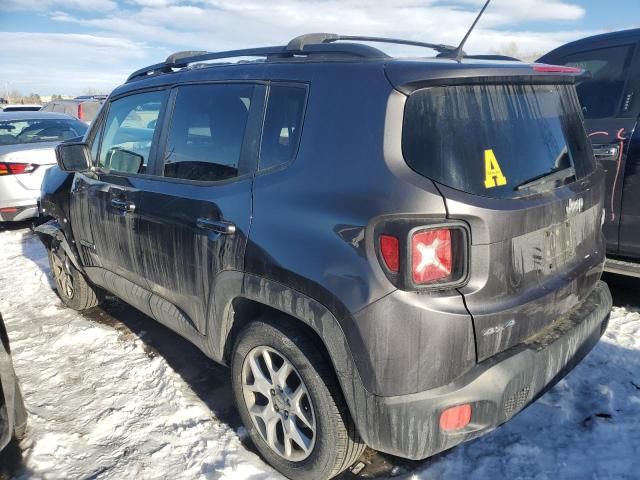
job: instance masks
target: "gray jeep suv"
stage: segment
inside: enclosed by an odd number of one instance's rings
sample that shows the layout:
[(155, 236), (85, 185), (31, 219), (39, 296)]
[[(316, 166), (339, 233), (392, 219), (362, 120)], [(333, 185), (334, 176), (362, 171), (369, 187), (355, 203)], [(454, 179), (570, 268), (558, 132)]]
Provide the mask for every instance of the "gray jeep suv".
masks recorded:
[[(510, 419), (571, 369), (596, 343), (605, 330), (611, 307), (610, 291), (600, 280), (604, 259), (603, 222), (603, 179), (585, 133), (573, 83), (580, 69), (465, 57), (447, 46), (427, 45), (440, 51), (439, 58), (394, 59), (354, 37), (316, 34), (295, 38), (289, 45), (227, 52), (182, 52), (135, 73), (110, 96), (83, 140), (58, 146), (59, 169), (46, 175), (41, 208), (56, 219), (38, 228), (49, 254), (60, 297), (72, 309), (95, 307), (109, 291), (190, 340), (213, 360), (230, 366), (238, 408), (254, 444), (267, 461), (291, 479), (328, 479), (351, 465), (366, 447), (419, 460), (481, 435)], [(228, 63), (234, 57), (256, 60)]]

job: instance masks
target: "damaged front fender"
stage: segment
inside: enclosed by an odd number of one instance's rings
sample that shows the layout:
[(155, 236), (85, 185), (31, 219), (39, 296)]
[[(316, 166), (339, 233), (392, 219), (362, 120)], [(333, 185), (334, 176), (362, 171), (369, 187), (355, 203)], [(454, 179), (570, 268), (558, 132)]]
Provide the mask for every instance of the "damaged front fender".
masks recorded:
[(77, 251), (74, 245), (68, 241), (62, 227), (57, 220), (52, 220), (35, 228), (34, 231), (47, 249), (50, 249), (54, 240), (62, 248), (75, 268), (84, 273), (84, 269), (77, 254)]

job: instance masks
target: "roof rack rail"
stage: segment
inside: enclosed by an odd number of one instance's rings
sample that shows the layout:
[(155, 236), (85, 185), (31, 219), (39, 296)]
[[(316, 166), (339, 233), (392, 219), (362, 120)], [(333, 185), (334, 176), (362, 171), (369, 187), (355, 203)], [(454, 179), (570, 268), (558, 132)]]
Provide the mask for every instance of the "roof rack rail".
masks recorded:
[(144, 77), (151, 73), (168, 73), (172, 72), (174, 68), (183, 68), (192, 63), (218, 59), (240, 57), (248, 57), (253, 56), (257, 57), (279, 55), (286, 53), (284, 47), (280, 46), (266, 47), (225, 51), (221, 52), (191, 51), (182, 51), (169, 55), (165, 62), (152, 65), (136, 71), (129, 76), (126, 81), (127, 83), (132, 80), (140, 77)]
[(312, 33), (299, 36), (291, 40), (287, 46), (287, 50), (292, 51), (304, 51), (306, 45), (323, 44), (339, 41), (358, 41), (382, 43), (386, 43), (424, 47), (433, 49), (440, 53), (447, 52), (451, 52), (455, 51), (457, 47), (444, 44), (438, 44), (392, 38), (380, 37), (360, 36), (342, 35), (331, 33)]
[(370, 46), (354, 44), (330, 45), (320, 42), (311, 42), (307, 41), (305, 49), (299, 49), (282, 46), (276, 46), (215, 52), (197, 51), (183, 51), (174, 53), (168, 56), (165, 62), (156, 64), (137, 70), (127, 78), (126, 83), (155, 73), (169, 73), (176, 69), (187, 67), (190, 64), (212, 60), (241, 57), (291, 58), (297, 55), (309, 55), (313, 54), (357, 57), (366, 58), (389, 58), (383, 52)]
[(430, 48), (440, 53), (449, 54), (457, 51), (456, 47), (444, 44), (437, 44), (392, 38), (361, 36), (342, 35), (331, 33), (312, 33), (299, 36), (293, 39), (285, 46), (276, 46), (215, 52), (197, 51), (182, 51), (174, 53), (168, 56), (165, 62), (152, 65), (136, 71), (127, 78), (126, 83), (138, 78), (146, 77), (150, 74), (161, 73), (169, 73), (176, 69), (187, 67), (189, 64), (219, 59), (239, 57), (253, 57), (290, 58), (299, 55), (318, 54), (352, 56), (364, 58), (389, 58), (384, 52), (370, 46), (358, 44), (352, 44), (328, 45), (338, 41), (373, 42), (406, 45)]

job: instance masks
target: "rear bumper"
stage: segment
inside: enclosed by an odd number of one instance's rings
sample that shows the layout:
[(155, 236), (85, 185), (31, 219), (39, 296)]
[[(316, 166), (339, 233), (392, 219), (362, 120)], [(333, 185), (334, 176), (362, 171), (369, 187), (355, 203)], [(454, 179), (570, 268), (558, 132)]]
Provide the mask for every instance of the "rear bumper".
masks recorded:
[[(527, 341), (481, 363), (452, 383), (443, 387), (414, 394), (392, 397), (382, 397), (363, 394), (365, 404), (358, 405), (354, 416), (361, 435), (367, 444), (376, 450), (411, 459), (422, 459), (488, 432), (511, 418), (567, 374), (596, 344), (606, 329), (612, 305), (611, 295), (605, 283), (599, 281), (594, 290), (586, 300), (569, 315)], [(440, 413), (447, 408), (466, 403), (472, 404), (471, 424), (457, 432), (443, 432), (439, 426)]]
[(5, 176), (0, 179), (0, 221), (20, 221), (38, 216), (37, 207), (37, 200), (40, 194), (39, 189), (28, 189), (13, 176)]

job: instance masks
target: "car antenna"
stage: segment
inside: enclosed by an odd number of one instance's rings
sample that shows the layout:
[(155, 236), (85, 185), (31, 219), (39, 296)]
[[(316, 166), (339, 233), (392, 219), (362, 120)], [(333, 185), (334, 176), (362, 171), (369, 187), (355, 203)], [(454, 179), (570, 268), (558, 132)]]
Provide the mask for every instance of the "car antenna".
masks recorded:
[(439, 57), (452, 58), (459, 62), (465, 55), (463, 48), (468, 38), (489, 4), (491, 0), (487, 0), (467, 32), (460, 43), (456, 49), (449, 52), (444, 52), (437, 56)]

